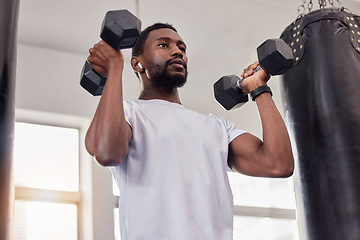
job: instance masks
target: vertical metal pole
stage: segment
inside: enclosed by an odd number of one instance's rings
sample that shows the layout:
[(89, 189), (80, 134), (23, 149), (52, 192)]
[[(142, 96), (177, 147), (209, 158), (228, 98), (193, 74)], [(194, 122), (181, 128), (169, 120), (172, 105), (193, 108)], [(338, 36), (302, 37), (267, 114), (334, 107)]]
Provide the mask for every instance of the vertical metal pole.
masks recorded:
[(19, 4), (19, 0), (0, 0), (0, 74), (0, 238), (3, 240), (9, 240), (12, 238), (13, 226), (13, 220), (14, 192), (12, 155), (14, 132), (14, 114), (15, 108), (14, 101), (15, 81), (16, 59), (16, 38)]

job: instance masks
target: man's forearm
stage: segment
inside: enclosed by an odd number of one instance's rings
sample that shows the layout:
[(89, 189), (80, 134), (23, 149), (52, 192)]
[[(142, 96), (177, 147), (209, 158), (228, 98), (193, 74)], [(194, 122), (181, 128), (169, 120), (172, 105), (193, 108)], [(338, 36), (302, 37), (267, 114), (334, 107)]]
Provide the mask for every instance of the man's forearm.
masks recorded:
[(287, 176), (292, 174), (294, 166), (293, 156), (289, 137), (287, 129), (282, 117), (279, 112), (274, 102), (271, 97), (270, 93), (263, 93), (256, 98), (256, 102), (260, 116), (262, 126), (263, 134), (263, 145), (262, 149), (264, 156), (276, 166), (277, 171), (282, 175)]
[(92, 122), (89, 128), (86, 138), (86, 145), (89, 153), (93, 155), (100, 164), (105, 165), (112, 165), (119, 164), (127, 154), (127, 148), (130, 137), (131, 138), (128, 125), (125, 120), (123, 105), (122, 80), (122, 68), (118, 67), (114, 67), (109, 71), (107, 81), (105, 85), (104, 90)]

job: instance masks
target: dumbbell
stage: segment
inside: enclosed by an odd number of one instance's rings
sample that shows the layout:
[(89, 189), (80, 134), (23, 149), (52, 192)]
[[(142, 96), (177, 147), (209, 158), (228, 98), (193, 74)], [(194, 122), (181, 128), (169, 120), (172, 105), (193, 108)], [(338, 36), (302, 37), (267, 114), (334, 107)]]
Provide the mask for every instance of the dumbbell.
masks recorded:
[[(291, 48), (281, 39), (268, 39), (257, 48), (258, 62), (259, 60), (259, 66), (254, 70), (255, 72), (263, 68), (269, 75), (280, 75), (282, 74), (293, 66), (293, 54)], [(241, 84), (244, 78), (240, 78), (235, 75), (228, 75), (220, 78), (214, 85), (214, 91), (215, 99), (227, 110), (237, 108), (241, 106), (248, 101), (248, 95), (243, 93), (241, 89)]]
[[(127, 10), (123, 9), (125, 10), (108, 11), (102, 23), (100, 36), (102, 40), (103, 40), (113, 48), (117, 50), (128, 48), (132, 48), (135, 44), (140, 34), (141, 30), (141, 21), (135, 16)], [(80, 85), (90, 93), (95, 96), (101, 95), (106, 82), (106, 78), (101, 76), (95, 71), (92, 68), (91, 64), (86, 61), (83, 67), (81, 72), (81, 76)]]

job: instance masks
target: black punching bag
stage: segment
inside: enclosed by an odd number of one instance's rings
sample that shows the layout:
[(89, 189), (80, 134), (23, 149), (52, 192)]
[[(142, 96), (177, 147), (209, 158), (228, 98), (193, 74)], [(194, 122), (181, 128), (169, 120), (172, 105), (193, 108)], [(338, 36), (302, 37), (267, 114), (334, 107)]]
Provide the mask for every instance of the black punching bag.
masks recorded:
[(14, 130), (14, 111), (15, 107), (14, 103), (15, 79), (16, 53), (16, 37), (19, 2), (18, 0), (0, 0), (0, 84), (0, 240), (8, 240), (12, 239), (12, 227), (14, 194), (12, 161), (12, 157)]
[(292, 47), (296, 63), (293, 68), (284, 74), (282, 78), (283, 92), (285, 103), (285, 118), (293, 139), (296, 167), (294, 178), (299, 229), (302, 240), (360, 240), (360, 27), (360, 17), (356, 15), (334, 8), (315, 10), (298, 19), (284, 30), (281, 37)]

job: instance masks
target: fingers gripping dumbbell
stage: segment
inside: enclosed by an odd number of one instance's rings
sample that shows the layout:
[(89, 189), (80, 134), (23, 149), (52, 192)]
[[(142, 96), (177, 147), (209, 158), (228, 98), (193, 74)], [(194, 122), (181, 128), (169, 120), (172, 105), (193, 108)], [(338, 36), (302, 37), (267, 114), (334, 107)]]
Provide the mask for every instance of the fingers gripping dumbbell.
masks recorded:
[[(260, 65), (253, 71), (255, 72), (263, 68), (269, 75), (278, 75), (282, 74), (286, 71), (293, 66), (293, 56), (291, 48), (281, 39), (268, 39), (257, 48), (258, 60)], [(235, 75), (227, 75), (219, 79), (214, 85), (214, 94), (217, 101), (227, 110), (233, 109), (241, 106), (248, 101), (248, 95), (243, 93), (241, 89), (241, 84), (244, 78), (240, 78)]]
[[(107, 12), (102, 24), (100, 37), (103, 40), (113, 48), (117, 50), (128, 48), (132, 48), (135, 44), (140, 34), (141, 30), (141, 21), (131, 13), (127, 10), (116, 10)], [(83, 67), (81, 74), (81, 78), (80, 85), (93, 95), (96, 96), (101, 95), (107, 79), (101, 76), (93, 70), (90, 63), (86, 61)]]

